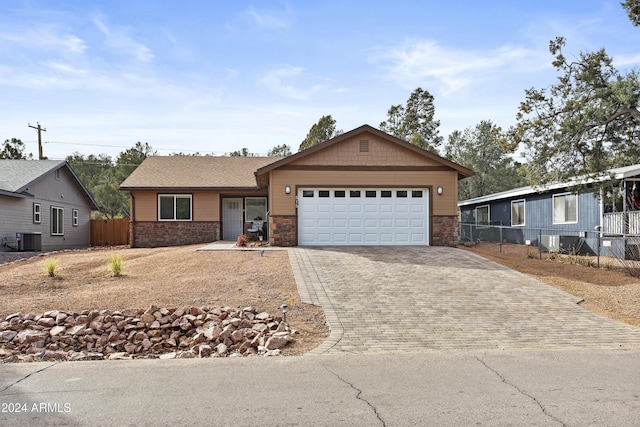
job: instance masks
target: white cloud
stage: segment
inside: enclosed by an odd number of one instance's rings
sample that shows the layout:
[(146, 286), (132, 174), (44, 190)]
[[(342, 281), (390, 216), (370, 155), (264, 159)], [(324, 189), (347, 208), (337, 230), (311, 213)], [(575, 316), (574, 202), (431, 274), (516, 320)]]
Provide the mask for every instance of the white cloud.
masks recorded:
[(129, 29), (122, 27), (118, 27), (112, 28), (107, 25), (102, 18), (97, 17), (92, 20), (96, 26), (106, 37), (106, 45), (117, 51), (134, 57), (138, 60), (144, 62), (149, 62), (153, 60), (154, 56), (150, 48), (132, 39), (129, 35)]
[(87, 48), (86, 43), (81, 39), (75, 35), (67, 34), (55, 26), (38, 26), (37, 28), (27, 29), (18, 33), (0, 33), (0, 40), (9, 44), (15, 44), (27, 49), (39, 49), (58, 50), (62, 53), (69, 53), (82, 54)]
[(290, 25), (290, 19), (288, 11), (286, 11), (280, 14), (273, 12), (259, 11), (252, 7), (244, 11), (259, 28), (268, 29), (287, 29)]
[[(520, 47), (506, 46), (487, 51), (466, 50), (442, 46), (435, 41), (427, 40), (411, 40), (402, 45), (377, 54), (373, 58), (374, 62), (388, 62), (388, 78), (404, 87), (411, 88), (421, 84), (435, 84), (440, 92), (445, 96), (461, 90), (480, 81), (488, 74), (507, 71), (526, 70), (532, 71), (543, 66), (542, 57), (539, 52)], [(547, 63), (549, 58), (543, 58)]]
[(319, 91), (328, 89), (329, 85), (326, 83), (326, 79), (321, 79), (320, 83), (315, 82), (315, 78), (303, 75), (304, 67), (284, 66), (271, 71), (261, 78), (261, 83), (267, 87), (270, 91), (282, 96), (298, 100), (306, 100), (313, 94)]

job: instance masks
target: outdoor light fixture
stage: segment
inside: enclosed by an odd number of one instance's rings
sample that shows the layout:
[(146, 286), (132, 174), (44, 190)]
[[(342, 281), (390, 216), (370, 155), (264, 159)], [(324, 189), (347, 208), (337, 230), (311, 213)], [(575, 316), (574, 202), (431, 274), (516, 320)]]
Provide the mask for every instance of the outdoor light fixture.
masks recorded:
[(285, 194), (290, 194), (291, 190), (291, 187), (288, 185), (286, 185), (285, 188)]
[(286, 304), (284, 304), (279, 307), (282, 311), (283, 315), (283, 321), (286, 322), (286, 314), (288, 311), (289, 306)]
[(442, 186), (438, 186), (437, 189), (437, 193), (438, 195), (442, 195), (443, 193), (443, 188)]

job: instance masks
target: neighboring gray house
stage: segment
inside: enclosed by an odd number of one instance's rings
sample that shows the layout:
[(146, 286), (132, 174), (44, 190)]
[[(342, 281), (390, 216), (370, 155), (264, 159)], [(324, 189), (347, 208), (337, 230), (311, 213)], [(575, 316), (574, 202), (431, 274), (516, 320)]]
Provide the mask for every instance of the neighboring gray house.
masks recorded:
[(71, 248), (86, 247), (90, 245), (90, 212), (97, 209), (96, 202), (83, 185), (66, 161), (40, 160), (2, 160), (0, 162), (0, 251), (47, 251)]

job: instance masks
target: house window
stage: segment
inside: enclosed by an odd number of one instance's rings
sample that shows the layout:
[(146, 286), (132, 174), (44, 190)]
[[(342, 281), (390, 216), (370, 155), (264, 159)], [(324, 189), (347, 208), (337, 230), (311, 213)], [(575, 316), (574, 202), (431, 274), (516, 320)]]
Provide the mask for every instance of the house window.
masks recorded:
[(40, 224), (41, 222), (41, 204), (39, 203), (34, 203), (33, 206), (33, 222), (37, 224)]
[(250, 222), (256, 220), (266, 220), (267, 214), (267, 197), (245, 197), (245, 221)]
[(51, 235), (64, 235), (64, 209), (60, 207), (56, 207), (52, 206), (51, 209)]
[(511, 226), (525, 226), (525, 201), (523, 200), (511, 201)]
[(553, 224), (572, 223), (576, 223), (578, 219), (578, 209), (577, 194), (559, 194), (553, 196)]
[(73, 209), (72, 212), (72, 226), (74, 227), (78, 227), (79, 223), (79, 212), (77, 209)]
[(490, 206), (486, 205), (484, 206), (480, 206), (476, 208), (476, 224), (479, 225), (479, 224), (488, 225), (490, 220), (489, 211), (489, 207)]
[(158, 195), (158, 218), (162, 221), (190, 221), (192, 218), (192, 195)]

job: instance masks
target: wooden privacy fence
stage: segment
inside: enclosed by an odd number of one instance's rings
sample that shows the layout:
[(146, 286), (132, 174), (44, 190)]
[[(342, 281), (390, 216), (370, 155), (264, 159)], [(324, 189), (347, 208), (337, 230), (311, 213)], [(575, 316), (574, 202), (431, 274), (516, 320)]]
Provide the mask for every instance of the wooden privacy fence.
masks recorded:
[(99, 219), (91, 220), (91, 246), (104, 246), (129, 245), (129, 232), (130, 222), (129, 218), (121, 218), (117, 219)]

